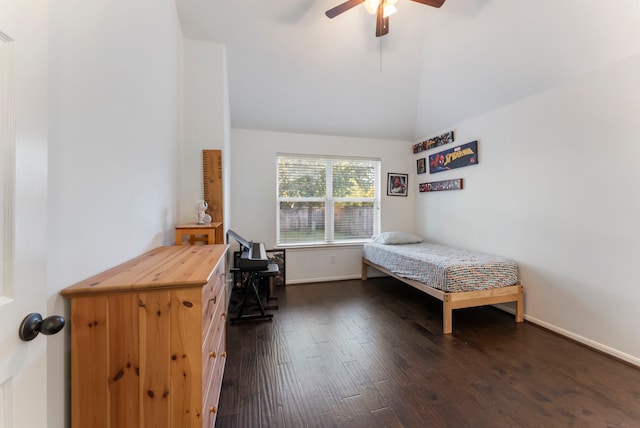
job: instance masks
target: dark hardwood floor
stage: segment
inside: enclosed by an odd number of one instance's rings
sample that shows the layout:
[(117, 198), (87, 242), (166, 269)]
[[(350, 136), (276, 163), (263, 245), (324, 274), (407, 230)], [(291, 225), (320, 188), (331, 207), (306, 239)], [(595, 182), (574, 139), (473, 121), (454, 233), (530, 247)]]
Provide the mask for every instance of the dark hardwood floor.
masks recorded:
[(493, 308), (473, 308), (454, 311), (452, 335), (442, 335), (441, 303), (393, 279), (377, 278), (364, 282), (359, 280), (290, 286), (275, 291), (280, 307), (270, 322), (242, 323), (228, 326), (227, 340), (228, 354), (217, 419), (216, 427), (495, 427), (640, 427), (640, 370), (528, 323), (516, 324), (513, 316)]

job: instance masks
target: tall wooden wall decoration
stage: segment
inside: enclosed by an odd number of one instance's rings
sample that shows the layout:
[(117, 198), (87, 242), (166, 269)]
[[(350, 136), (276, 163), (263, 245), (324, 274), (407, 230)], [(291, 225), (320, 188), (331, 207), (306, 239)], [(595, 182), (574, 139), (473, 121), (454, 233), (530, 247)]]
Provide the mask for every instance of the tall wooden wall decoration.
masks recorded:
[[(203, 150), (203, 159), (204, 199), (208, 205), (206, 213), (210, 215), (213, 222), (223, 222), (223, 203), (222, 158), (222, 150)], [(221, 227), (224, 232), (224, 223)]]

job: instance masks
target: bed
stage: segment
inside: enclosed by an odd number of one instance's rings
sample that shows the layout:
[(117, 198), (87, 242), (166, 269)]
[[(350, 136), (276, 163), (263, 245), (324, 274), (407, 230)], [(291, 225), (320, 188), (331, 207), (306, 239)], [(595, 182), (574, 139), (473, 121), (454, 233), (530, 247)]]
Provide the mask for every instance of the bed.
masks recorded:
[(406, 234), (386, 232), (375, 237), (372, 241), (364, 245), (362, 263), (362, 279), (367, 280), (367, 267), (370, 266), (436, 298), (443, 302), (443, 333), (448, 334), (452, 333), (452, 311), (456, 309), (511, 302), (516, 302), (515, 322), (523, 322), (523, 288), (518, 279), (518, 267), (516, 262), (505, 258), (482, 253), (458, 249), (422, 242), (422, 238)]

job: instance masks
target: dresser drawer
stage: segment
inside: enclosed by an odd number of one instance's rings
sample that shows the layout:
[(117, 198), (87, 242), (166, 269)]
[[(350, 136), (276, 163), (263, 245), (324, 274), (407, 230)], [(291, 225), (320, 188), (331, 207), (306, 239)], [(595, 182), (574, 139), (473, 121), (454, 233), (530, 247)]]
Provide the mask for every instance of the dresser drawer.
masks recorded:
[[(227, 314), (225, 305), (218, 305), (218, 309), (215, 313), (209, 330), (204, 338), (202, 354), (203, 370), (203, 381), (206, 382), (210, 376), (210, 372), (213, 365), (221, 353), (225, 351), (225, 331)], [(226, 301), (224, 289), (220, 296), (223, 302)]]
[(207, 284), (203, 288), (203, 296), (208, 293), (215, 293), (218, 288), (221, 284), (225, 282), (224, 280), (226, 275), (225, 272), (225, 264), (222, 260), (217, 266), (213, 273), (211, 275)]
[[(204, 404), (203, 407), (203, 427), (213, 427), (217, 414), (221, 387), (227, 355), (225, 351), (222, 351), (212, 367), (211, 376), (203, 389)], [(221, 341), (221, 349), (224, 348), (224, 336)]]
[(212, 318), (211, 325), (204, 340), (202, 361), (203, 365), (203, 381), (202, 385), (203, 407), (203, 427), (213, 427), (217, 413), (217, 409), (224, 368), (226, 364), (226, 290), (223, 288), (220, 294), (220, 299), (223, 304), (218, 305), (217, 309)]
[[(207, 336), (212, 324), (213, 320), (217, 319), (216, 313), (218, 313), (221, 307), (226, 307), (226, 300), (224, 296), (225, 288), (224, 275), (219, 275), (214, 272), (209, 281), (202, 291), (202, 305), (203, 309), (202, 328), (202, 333), (203, 337)], [(220, 263), (220, 267), (224, 268), (224, 263)]]

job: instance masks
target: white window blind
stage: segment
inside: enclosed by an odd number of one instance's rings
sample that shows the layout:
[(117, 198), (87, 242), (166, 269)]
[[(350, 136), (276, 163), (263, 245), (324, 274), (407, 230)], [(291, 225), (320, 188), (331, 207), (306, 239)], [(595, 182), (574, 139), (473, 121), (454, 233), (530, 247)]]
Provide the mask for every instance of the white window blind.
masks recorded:
[(308, 244), (350, 242), (367, 240), (379, 231), (380, 169), (380, 163), (378, 159), (332, 157), (281, 154), (277, 156), (278, 168), (277, 198), (278, 204), (277, 244)]

